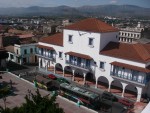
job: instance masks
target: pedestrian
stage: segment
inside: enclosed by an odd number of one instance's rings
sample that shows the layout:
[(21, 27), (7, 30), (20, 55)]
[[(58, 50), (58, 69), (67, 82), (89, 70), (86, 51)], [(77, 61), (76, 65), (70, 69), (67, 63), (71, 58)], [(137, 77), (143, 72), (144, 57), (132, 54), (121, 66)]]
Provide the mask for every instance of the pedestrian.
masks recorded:
[(35, 88), (37, 88), (37, 82), (35, 78), (34, 83)]
[(12, 80), (10, 78), (10, 86), (12, 89)]
[(80, 107), (80, 100), (77, 101), (77, 106)]
[(21, 75), (19, 73), (19, 78), (21, 78)]

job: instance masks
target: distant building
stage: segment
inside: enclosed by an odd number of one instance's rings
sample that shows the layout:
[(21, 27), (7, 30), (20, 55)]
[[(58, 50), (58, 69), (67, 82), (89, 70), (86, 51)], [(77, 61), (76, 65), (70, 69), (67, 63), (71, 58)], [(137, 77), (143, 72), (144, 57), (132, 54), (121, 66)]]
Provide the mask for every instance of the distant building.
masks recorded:
[(20, 45), (16, 44), (13, 46), (9, 46), (5, 47), (8, 52), (9, 56), (7, 60), (10, 61), (17, 62), (15, 63), (22, 64), (27, 64), (36, 63), (37, 61), (37, 56), (35, 56), (35, 54), (37, 50), (36, 49), (36, 45), (38, 44), (34, 43), (30, 43), (32, 44), (22, 44)]
[(119, 41), (122, 42), (126, 42), (131, 43), (134, 41), (132, 40), (139, 39), (142, 37), (142, 32), (144, 31), (144, 27), (142, 27), (140, 22), (139, 21), (137, 27), (133, 28), (121, 28), (119, 34)]
[(56, 26), (54, 25), (44, 25), (43, 28), (43, 33), (55, 33), (56, 31)]
[(8, 56), (7, 51), (3, 48), (2, 37), (0, 37), (0, 71), (5, 71), (7, 67), (6, 62), (6, 60)]

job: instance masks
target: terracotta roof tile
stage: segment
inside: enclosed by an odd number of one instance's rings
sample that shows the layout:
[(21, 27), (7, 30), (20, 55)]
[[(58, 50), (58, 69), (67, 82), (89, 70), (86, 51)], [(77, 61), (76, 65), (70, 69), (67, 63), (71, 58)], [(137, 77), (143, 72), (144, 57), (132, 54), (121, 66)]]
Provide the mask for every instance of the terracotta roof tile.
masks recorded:
[(123, 67), (125, 68), (134, 70), (147, 73), (150, 73), (150, 69), (148, 68), (144, 68), (140, 67), (127, 64), (118, 62), (111, 62), (113, 63), (109, 63), (116, 66)]
[(67, 52), (64, 54), (72, 55), (73, 56), (82, 58), (91, 60), (92, 59), (89, 55), (85, 55), (83, 54), (77, 53), (70, 51), (71, 52)]
[(106, 32), (116, 32), (119, 30), (107, 24), (106, 23), (94, 18), (87, 18), (89, 19), (85, 19), (75, 23), (71, 25), (65, 27), (65, 29), (76, 30), (86, 31), (95, 32), (105, 33)]
[(150, 45), (144, 45), (146, 44), (141, 45), (137, 44), (138, 45), (134, 44), (123, 43), (115, 42), (109, 42), (100, 53), (101, 54), (114, 57), (119, 58), (126, 59), (134, 61), (142, 62), (147, 63), (145, 62), (150, 62)]
[(50, 50), (54, 50), (54, 48), (52, 47), (45, 46), (41, 45), (37, 45), (38, 48), (42, 48)]
[(33, 34), (25, 34), (21, 35), (18, 35), (19, 38), (30, 38), (34, 36)]
[(4, 48), (9, 52), (15, 53), (14, 48), (15, 47), (11, 45)]
[(60, 33), (47, 37), (41, 39), (40, 42), (46, 43), (54, 45), (63, 46), (63, 33)]

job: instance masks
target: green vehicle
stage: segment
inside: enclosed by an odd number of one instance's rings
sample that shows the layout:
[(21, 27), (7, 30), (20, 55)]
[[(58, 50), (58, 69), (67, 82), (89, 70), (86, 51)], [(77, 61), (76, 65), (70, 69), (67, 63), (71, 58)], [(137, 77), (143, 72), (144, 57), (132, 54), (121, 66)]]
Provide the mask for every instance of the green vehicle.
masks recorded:
[(66, 83), (70, 84), (70, 82), (64, 78), (57, 78), (57, 81), (60, 83)]

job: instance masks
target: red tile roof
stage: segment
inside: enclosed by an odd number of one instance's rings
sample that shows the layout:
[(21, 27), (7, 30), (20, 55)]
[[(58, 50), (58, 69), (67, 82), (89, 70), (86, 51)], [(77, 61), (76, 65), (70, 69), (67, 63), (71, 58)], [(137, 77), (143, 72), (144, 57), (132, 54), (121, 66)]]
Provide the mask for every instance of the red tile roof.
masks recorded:
[(54, 48), (52, 47), (45, 46), (41, 45), (37, 45), (38, 48), (42, 48), (50, 50), (54, 50)]
[(15, 53), (14, 46), (11, 45), (6, 47), (4, 48), (9, 52)]
[(19, 38), (30, 38), (34, 36), (33, 34), (21, 34), (23, 35), (18, 35)]
[(47, 37), (41, 39), (40, 42), (46, 43), (54, 45), (63, 46), (63, 33), (60, 33)]
[(111, 62), (113, 63), (109, 63), (116, 66), (123, 67), (129, 69), (136, 70), (141, 72), (150, 73), (150, 69), (148, 68), (144, 68), (140, 67), (127, 64), (118, 62)]
[(141, 62), (145, 63), (150, 62), (150, 44), (131, 44), (125, 43), (113, 42), (109, 42), (104, 48), (101, 52), (100, 50), (100, 54), (114, 57), (123, 59), (127, 59), (129, 60)]
[(107, 24), (106, 23), (94, 18), (87, 18), (89, 19), (85, 19), (75, 23), (71, 25), (65, 27), (64, 29), (77, 30), (85, 31), (96, 32), (104, 33), (107, 32), (116, 32), (119, 30)]
[(78, 53), (73, 52), (69, 51), (71, 52), (67, 52), (64, 54), (72, 55), (73, 56), (82, 58), (91, 60), (92, 58), (90, 56)]

